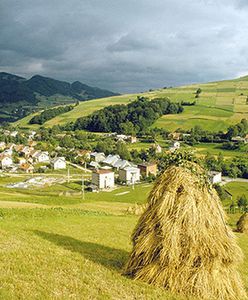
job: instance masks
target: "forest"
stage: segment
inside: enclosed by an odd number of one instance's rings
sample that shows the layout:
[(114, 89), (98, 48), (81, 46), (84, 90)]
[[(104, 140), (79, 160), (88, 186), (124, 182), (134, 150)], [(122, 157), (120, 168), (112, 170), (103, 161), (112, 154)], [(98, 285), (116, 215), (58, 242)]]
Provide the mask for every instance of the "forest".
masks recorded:
[(115, 132), (127, 134), (136, 134), (141, 132), (145, 130), (154, 123), (157, 119), (163, 115), (170, 114), (177, 114), (183, 112), (183, 106), (179, 103), (174, 103), (170, 102), (167, 98), (158, 98), (151, 100), (146, 97), (139, 96), (136, 100), (132, 102), (127, 105), (112, 105), (97, 111), (92, 114), (88, 116), (77, 119), (74, 125), (74, 130), (81, 129), (85, 129), (89, 131), (98, 132)]

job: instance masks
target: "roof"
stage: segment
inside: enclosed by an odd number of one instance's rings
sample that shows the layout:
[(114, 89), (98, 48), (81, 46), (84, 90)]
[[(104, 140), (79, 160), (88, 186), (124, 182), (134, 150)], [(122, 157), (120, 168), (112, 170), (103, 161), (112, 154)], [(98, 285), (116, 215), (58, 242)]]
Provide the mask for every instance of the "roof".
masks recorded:
[(64, 163), (65, 161), (65, 157), (56, 157), (55, 159), (54, 157), (53, 163), (55, 163), (62, 160)]
[(92, 161), (88, 164), (93, 167), (98, 168), (100, 167), (99, 163), (94, 161)]
[(131, 166), (129, 166), (123, 169), (126, 171), (133, 172), (138, 172), (139, 170), (139, 168)]
[(103, 162), (104, 163), (112, 165), (121, 158), (120, 157), (119, 155), (113, 155), (109, 154), (107, 157), (107, 158), (104, 159)]
[(131, 166), (131, 163), (130, 162), (126, 160), (118, 159), (117, 161), (113, 163), (113, 167), (118, 168), (125, 168), (127, 166)]
[(157, 165), (157, 163), (155, 162), (146, 162), (138, 164), (138, 166), (145, 167), (147, 167)]
[(107, 174), (114, 173), (112, 170), (100, 169), (99, 170), (93, 171), (93, 173), (102, 174)]
[(98, 153), (100, 152), (91, 152), (90, 154), (91, 156), (95, 156), (100, 155), (104, 156), (106, 155), (102, 152)]
[(209, 171), (209, 175), (212, 176), (218, 175), (222, 173), (218, 171)]
[(31, 168), (31, 169), (35, 169), (34, 168), (31, 164), (25, 163), (21, 165), (20, 168), (24, 170), (27, 170)]

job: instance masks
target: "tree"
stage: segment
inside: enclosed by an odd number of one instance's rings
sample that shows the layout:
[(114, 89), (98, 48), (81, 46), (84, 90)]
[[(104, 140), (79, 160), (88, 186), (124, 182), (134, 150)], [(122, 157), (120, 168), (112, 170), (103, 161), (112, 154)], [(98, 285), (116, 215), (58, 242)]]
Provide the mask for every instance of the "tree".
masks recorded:
[(237, 203), (239, 208), (247, 209), (246, 208), (248, 204), (248, 201), (246, 195), (244, 194), (240, 196), (237, 198)]
[(118, 143), (117, 141), (116, 152), (119, 156), (120, 155), (121, 158), (126, 160), (130, 160), (131, 158), (130, 152), (129, 152), (125, 143), (121, 141), (119, 141)]

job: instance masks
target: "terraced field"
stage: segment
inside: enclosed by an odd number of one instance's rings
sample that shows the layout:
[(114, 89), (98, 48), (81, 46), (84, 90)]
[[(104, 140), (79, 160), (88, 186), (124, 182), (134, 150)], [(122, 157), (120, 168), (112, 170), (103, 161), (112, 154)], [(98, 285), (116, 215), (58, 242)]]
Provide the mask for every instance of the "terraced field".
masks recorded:
[[(150, 98), (163, 97), (169, 97), (173, 102), (184, 101), (196, 101), (196, 105), (186, 107), (183, 113), (179, 115), (167, 115), (162, 117), (156, 121), (153, 127), (167, 128), (170, 132), (178, 128), (189, 129), (197, 125), (207, 130), (215, 131), (226, 130), (229, 125), (237, 123), (243, 118), (248, 118), (248, 104), (246, 103), (248, 94), (248, 77), (243, 77), (238, 79), (201, 84), (196, 84), (174, 88), (162, 89), (142, 94), (130, 94), (82, 102), (71, 111), (56, 117), (46, 122), (45, 126), (49, 127), (58, 124), (62, 125), (74, 121), (79, 117), (88, 115), (94, 111), (110, 105), (119, 104), (126, 104), (135, 99), (139, 95), (146, 96)], [(15, 124), (21, 127), (37, 128), (39, 125), (29, 125), (28, 122), (31, 119), (32, 115), (16, 122)], [(199, 98), (195, 98), (195, 92), (197, 88), (203, 89)]]

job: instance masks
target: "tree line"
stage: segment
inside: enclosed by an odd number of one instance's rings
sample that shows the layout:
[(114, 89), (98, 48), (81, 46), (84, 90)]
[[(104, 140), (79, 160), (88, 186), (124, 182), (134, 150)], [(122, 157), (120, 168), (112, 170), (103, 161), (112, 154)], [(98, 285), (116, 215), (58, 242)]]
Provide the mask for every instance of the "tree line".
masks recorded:
[(29, 122), (29, 124), (37, 124), (41, 125), (45, 123), (47, 121), (61, 114), (71, 111), (74, 107), (73, 105), (66, 105), (68, 106), (63, 106), (56, 108), (49, 109), (45, 110), (38, 115), (35, 115)]

